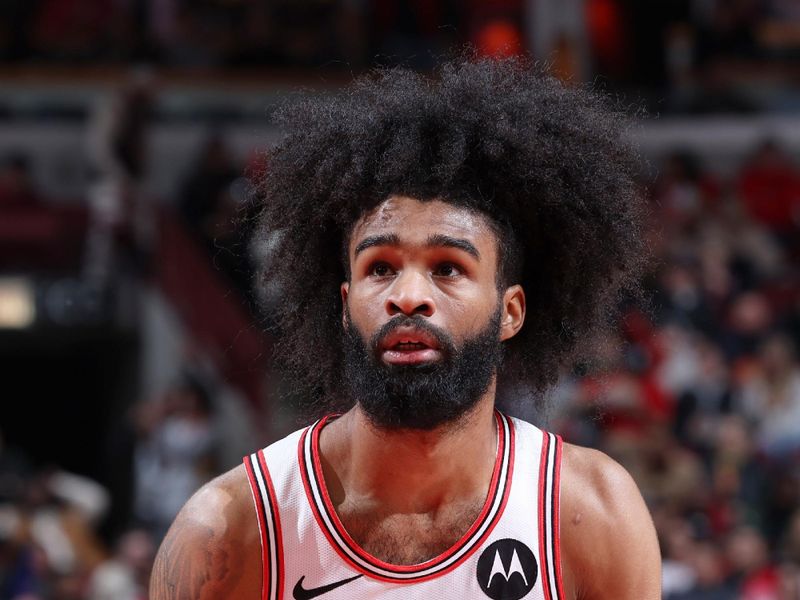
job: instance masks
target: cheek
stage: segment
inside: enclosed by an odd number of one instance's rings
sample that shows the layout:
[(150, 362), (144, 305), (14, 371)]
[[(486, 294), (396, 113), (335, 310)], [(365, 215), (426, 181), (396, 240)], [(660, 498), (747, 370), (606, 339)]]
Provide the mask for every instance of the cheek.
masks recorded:
[(440, 312), (446, 314), (447, 320), (453, 324), (453, 330), (461, 332), (468, 335), (482, 329), (485, 325), (487, 320), (494, 312), (497, 305), (497, 297), (495, 289), (487, 290), (480, 288), (476, 288), (459, 295), (447, 296), (440, 299), (437, 304)]
[(371, 330), (371, 324), (379, 318), (382, 308), (381, 296), (373, 291), (367, 291), (362, 286), (350, 286), (347, 302), (347, 307), (351, 321), (360, 331)]

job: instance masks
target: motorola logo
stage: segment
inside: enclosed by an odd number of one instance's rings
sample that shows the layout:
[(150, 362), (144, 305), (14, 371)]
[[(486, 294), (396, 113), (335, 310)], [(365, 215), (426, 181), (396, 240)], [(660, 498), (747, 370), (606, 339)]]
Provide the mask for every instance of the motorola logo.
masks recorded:
[(527, 546), (518, 540), (508, 538), (494, 541), (482, 553), (477, 564), (477, 579), (480, 587), (486, 595), (495, 600), (519, 600), (531, 591), (538, 577), (538, 566), (533, 553)]

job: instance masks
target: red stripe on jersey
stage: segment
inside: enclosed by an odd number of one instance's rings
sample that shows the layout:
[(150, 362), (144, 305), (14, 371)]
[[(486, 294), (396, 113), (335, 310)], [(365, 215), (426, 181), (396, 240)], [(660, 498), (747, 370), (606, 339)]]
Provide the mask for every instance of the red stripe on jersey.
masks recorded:
[[(309, 431), (313, 426), (305, 429), (300, 437), (298, 445), (298, 461), (301, 478), (308, 502), (318, 526), (332, 547), (340, 557), (344, 561), (352, 566), (362, 573), (374, 577), (374, 575), (366, 571), (356, 564), (343, 552), (338, 544), (332, 536), (321, 515), (318, 507), (315, 501), (309, 478), (310, 474), (307, 471), (305, 457), (305, 441)], [(321, 424), (328, 418), (326, 417), (319, 423)], [(384, 580), (392, 582), (395, 580), (389, 579)]]
[(311, 489), (310, 483), (308, 479), (309, 475), (306, 469), (306, 463), (304, 455), (305, 443), (305, 439), (310, 428), (305, 429), (300, 437), (298, 445), (298, 464), (302, 481), (310, 507), (319, 527), (332, 546), (343, 559), (347, 561), (347, 557), (341, 552), (338, 546), (331, 536), (320, 514)]
[(262, 499), (258, 482), (252, 469), (250, 455), (244, 458), (244, 463), (256, 507), (257, 520), (261, 539), (262, 569), (262, 600), (270, 600), (270, 568), (269, 543), (267, 537), (267, 523), (265, 522), (265, 509)]
[(552, 600), (549, 585), (549, 578), (547, 560), (545, 521), (546, 507), (546, 486), (547, 468), (549, 449), (549, 436), (546, 432), (542, 431), (542, 446), (540, 464), (539, 482), (538, 503), (539, 501), (538, 513), (539, 545), (540, 549), (539, 556), (542, 563), (541, 568), (541, 578), (545, 600)]
[(556, 575), (556, 583), (559, 598), (564, 599), (561, 565), (560, 546), (560, 476), (561, 458), (563, 442), (560, 436), (556, 436), (557, 441), (556, 446), (554, 473), (554, 492), (552, 526), (552, 534), (555, 540), (553, 557)]

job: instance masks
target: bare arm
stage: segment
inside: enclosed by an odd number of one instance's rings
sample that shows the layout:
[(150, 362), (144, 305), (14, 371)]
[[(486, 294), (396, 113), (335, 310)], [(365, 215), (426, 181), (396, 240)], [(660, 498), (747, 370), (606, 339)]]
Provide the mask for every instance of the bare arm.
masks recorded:
[(619, 464), (600, 452), (565, 444), (562, 469), (561, 515), (562, 567), (564, 574), (565, 593), (570, 600), (661, 600), (661, 558), (655, 531), (649, 512), (633, 479)]
[(150, 582), (150, 600), (202, 600), (235, 598), (245, 600), (260, 598), (261, 574), (260, 544), (256, 519), (244, 470), (240, 467), (203, 486), (183, 507), (166, 536), (157, 554)]

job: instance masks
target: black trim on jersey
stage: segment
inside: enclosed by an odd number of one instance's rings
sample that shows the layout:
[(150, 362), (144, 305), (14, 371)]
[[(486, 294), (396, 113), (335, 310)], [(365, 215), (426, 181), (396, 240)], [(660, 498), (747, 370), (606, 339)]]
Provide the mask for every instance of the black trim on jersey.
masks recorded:
[(551, 539), (552, 555), (552, 563), (551, 567), (553, 576), (554, 588), (554, 596), (556, 600), (561, 600), (561, 582), (559, 579), (559, 566), (557, 562), (560, 558), (557, 550), (556, 537), (561, 533), (555, 530), (555, 513), (561, 509), (556, 502), (556, 482), (560, 482), (560, 477), (556, 477), (556, 471), (559, 467), (559, 457), (561, 450), (561, 441), (557, 435), (551, 433), (553, 441), (553, 458), (551, 472), (551, 509), (549, 517), (549, 530)]
[[(261, 598), (269, 599), (272, 597), (271, 590), (267, 590), (265, 584), (269, 581), (270, 588), (272, 579), (271, 554), (271, 544), (269, 530), (268, 526), (269, 518), (266, 511), (265, 504), (266, 500), (260, 489), (255, 470), (258, 465), (258, 460), (253, 460), (255, 453), (247, 455), (248, 478), (254, 498), (254, 502), (257, 512), (259, 527), (261, 529), (259, 537), (259, 542), (262, 548), (262, 588)], [(265, 564), (264, 555), (266, 555), (267, 562), (271, 564)], [(267, 545), (267, 549), (263, 548), (265, 541)], [(264, 580), (265, 574), (268, 579)]]
[(545, 573), (548, 579), (547, 589), (552, 600), (561, 600), (559, 589), (556, 567), (554, 563), (557, 557), (555, 542), (555, 538), (553, 513), (556, 509), (555, 502), (555, 471), (558, 447), (558, 440), (554, 434), (545, 432), (548, 441), (546, 454), (545, 485), (545, 493), (550, 500), (549, 509), (545, 498), (544, 506), (545, 520), (543, 531), (545, 536), (545, 555), (543, 559), (545, 566)]
[(548, 532), (550, 539), (550, 550), (552, 558), (552, 562), (550, 565), (550, 571), (552, 574), (552, 581), (553, 585), (552, 594), (555, 600), (560, 600), (555, 563), (556, 557), (554, 523), (553, 515), (555, 510), (555, 472), (557, 445), (557, 441), (552, 433), (549, 433), (552, 438), (553, 452), (553, 458), (550, 465), (550, 510), (548, 514)]
[(550, 568), (548, 554), (548, 534), (550, 526), (547, 507), (546, 497), (548, 490), (550, 451), (551, 440), (549, 433), (542, 431), (542, 440), (543, 448), (540, 468), (543, 474), (542, 486), (538, 493), (538, 501), (540, 504), (540, 509), (538, 517), (541, 521), (539, 534), (544, 537), (541, 545), (542, 555), (540, 559), (542, 566), (544, 596), (546, 600), (552, 600), (552, 595), (550, 592), (551, 581), (549, 575)]
[[(267, 599), (276, 600), (282, 597), (283, 576), (281, 544), (278, 538), (280, 528), (277, 516), (277, 502), (272, 493), (269, 476), (262, 467), (258, 454), (264, 451), (259, 451), (250, 455), (250, 462), (255, 474), (257, 469), (263, 483), (263, 494), (256, 477), (255, 483), (261, 499), (261, 509), (264, 526), (270, 525), (265, 532), (265, 536), (269, 545), (268, 553), (270, 564), (262, 566), (269, 571), (265, 574), (269, 576), (270, 588), (267, 592)], [(263, 458), (266, 465), (266, 458), (264, 454)], [(269, 505), (269, 511), (267, 511), (267, 501)]]

